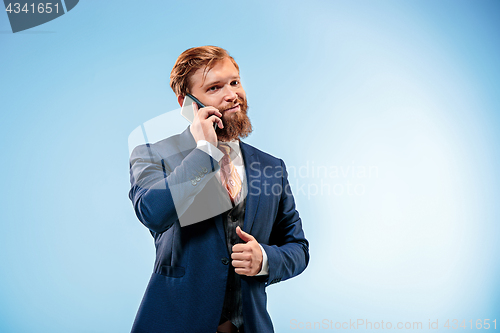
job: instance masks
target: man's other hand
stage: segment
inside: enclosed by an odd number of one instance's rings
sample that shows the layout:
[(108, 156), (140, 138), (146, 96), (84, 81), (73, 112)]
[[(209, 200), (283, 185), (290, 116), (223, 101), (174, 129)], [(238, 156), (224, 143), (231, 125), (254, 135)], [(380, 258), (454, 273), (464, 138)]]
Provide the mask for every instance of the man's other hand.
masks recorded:
[(232, 264), (235, 268), (235, 272), (241, 275), (254, 276), (260, 272), (262, 268), (263, 255), (260, 247), (258, 243), (253, 236), (241, 230), (239, 226), (235, 229), (237, 234), (245, 243), (245, 244), (240, 243), (233, 246), (231, 258), (232, 258)]

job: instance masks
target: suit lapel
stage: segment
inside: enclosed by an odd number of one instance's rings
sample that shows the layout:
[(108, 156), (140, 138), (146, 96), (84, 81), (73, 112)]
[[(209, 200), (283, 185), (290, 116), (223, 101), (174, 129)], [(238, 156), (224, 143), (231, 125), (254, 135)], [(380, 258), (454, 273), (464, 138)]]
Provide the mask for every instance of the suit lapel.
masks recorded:
[(245, 210), (245, 214), (243, 230), (248, 233), (250, 233), (253, 225), (255, 216), (258, 208), (260, 195), (251, 190), (257, 188), (261, 189), (261, 179), (262, 175), (261, 168), (258, 156), (250, 146), (240, 141), (240, 146), (244, 162), (246, 176), (247, 194)]
[[(219, 214), (214, 216), (214, 222), (216, 226), (220, 236), (224, 243), (226, 249), (227, 247), (227, 242), (226, 240), (222, 214)], [(214, 183), (214, 187), (217, 192), (212, 195), (218, 195), (221, 201), (222, 200), (228, 200), (227, 192), (225, 190), (215, 176), (211, 179)]]

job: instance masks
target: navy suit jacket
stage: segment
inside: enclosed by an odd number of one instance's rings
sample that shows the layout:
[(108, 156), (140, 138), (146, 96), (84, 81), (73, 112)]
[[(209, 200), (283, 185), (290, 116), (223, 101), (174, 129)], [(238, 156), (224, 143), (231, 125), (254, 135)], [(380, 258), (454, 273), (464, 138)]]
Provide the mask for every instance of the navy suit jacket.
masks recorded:
[[(210, 213), (211, 206), (218, 205), (221, 187), (214, 175), (219, 167), (218, 162), (197, 147), (188, 127), (183, 133), (152, 144), (141, 145), (135, 148), (130, 157), (131, 188), (129, 195), (138, 218), (150, 231), (154, 238), (156, 249), (156, 259), (152, 275), (139, 309), (132, 329), (133, 333), (178, 332), (215, 332), (221, 315), (230, 261), (221, 212)], [(244, 324), (246, 333), (273, 332), (272, 322), (266, 308), (267, 298), (265, 288), (270, 285), (290, 278), (299, 274), (306, 268), (309, 260), (308, 242), (305, 237), (287, 178), (286, 170), (283, 161), (240, 141), (248, 185), (243, 230), (254, 236), (267, 253), (269, 268), (269, 276), (241, 276)], [(200, 222), (181, 227), (181, 220), (193, 219)], [(179, 201), (187, 202), (187, 210), (179, 209)], [(206, 219), (198, 216), (200, 212), (204, 212)]]

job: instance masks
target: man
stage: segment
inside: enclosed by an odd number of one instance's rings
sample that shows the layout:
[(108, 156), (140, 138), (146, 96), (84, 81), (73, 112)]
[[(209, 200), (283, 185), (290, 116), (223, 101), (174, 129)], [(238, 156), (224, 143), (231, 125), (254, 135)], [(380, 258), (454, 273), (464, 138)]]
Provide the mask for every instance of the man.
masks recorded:
[(218, 47), (205, 46), (188, 49), (179, 56), (171, 74), (171, 85), (181, 106), (188, 92), (206, 106), (199, 109), (194, 105), (195, 115), (193, 123), (182, 133), (155, 143), (137, 146), (130, 156), (131, 188), (129, 195), (138, 218), (150, 231), (155, 240), (156, 259), (153, 273), (131, 331), (148, 333), (163, 332), (239, 332), (252, 333), (273, 332), (272, 322), (266, 308), (266, 296), (265, 287), (300, 274), (307, 266), (309, 258), (308, 245), (289, 185), (284, 162), (238, 140), (249, 135), (252, 129), (247, 113), (246, 94), (240, 82), (239, 67), (226, 51)]

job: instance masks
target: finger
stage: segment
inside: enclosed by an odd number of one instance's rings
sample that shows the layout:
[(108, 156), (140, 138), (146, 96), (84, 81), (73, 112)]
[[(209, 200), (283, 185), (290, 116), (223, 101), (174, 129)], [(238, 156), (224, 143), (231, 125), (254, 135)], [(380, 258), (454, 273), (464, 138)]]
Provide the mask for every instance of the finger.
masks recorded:
[(197, 115), (199, 109), (197, 103), (193, 102), (192, 102), (192, 107), (194, 111), (194, 114)]
[(251, 271), (249, 270), (251, 269), (239, 268), (235, 268), (235, 272), (240, 275), (249, 275)]
[(208, 118), (211, 115), (215, 115), (218, 117), (222, 117), (222, 113), (217, 109), (216, 108), (211, 106), (208, 106), (200, 109), (201, 114), (204, 118)]
[(237, 260), (233, 260), (232, 262), (232, 266), (236, 268), (250, 268), (250, 262), (246, 261)]
[(251, 254), (246, 252), (238, 252), (234, 253), (234, 251), (231, 255), (231, 258), (234, 260), (241, 260), (250, 261), (251, 259)]
[(250, 248), (247, 244), (237, 243), (239, 244), (235, 244), (232, 248), (232, 252), (235, 253), (239, 253), (247, 251), (251, 250), (250, 249)]
[(217, 123), (221, 129), (222, 128), (223, 128), (222, 120), (215, 115), (213, 115), (206, 119), (208, 119), (213, 122), (211, 123)]
[(236, 232), (241, 239), (245, 242), (248, 242), (254, 240), (256, 239), (251, 235), (245, 232), (238, 226), (236, 229)]

